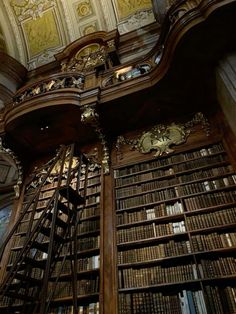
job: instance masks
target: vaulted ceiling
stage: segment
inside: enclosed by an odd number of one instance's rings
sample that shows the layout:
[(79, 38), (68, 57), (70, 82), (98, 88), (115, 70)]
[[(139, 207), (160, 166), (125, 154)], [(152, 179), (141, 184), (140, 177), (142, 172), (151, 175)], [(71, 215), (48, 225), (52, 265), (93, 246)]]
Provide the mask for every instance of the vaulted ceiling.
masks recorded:
[(152, 0), (0, 0), (0, 47), (30, 70), (54, 60), (54, 55), (62, 50), (67, 45), (81, 37), (93, 32), (102, 30), (109, 31), (118, 28), (119, 33), (122, 34), (139, 28), (154, 21), (154, 17), (152, 9)]

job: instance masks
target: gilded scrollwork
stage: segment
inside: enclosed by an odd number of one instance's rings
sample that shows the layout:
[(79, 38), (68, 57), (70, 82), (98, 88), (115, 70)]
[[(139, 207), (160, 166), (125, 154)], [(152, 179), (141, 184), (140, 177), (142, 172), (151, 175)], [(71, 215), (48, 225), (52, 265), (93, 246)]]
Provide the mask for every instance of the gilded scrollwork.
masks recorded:
[(79, 90), (83, 90), (84, 84), (84, 75), (80, 74), (80, 75), (76, 74), (78, 75), (68, 76), (61, 76), (54, 79), (46, 80), (42, 82), (32, 85), (28, 88), (22, 92), (15, 95), (13, 99), (13, 105), (17, 105), (24, 101), (33, 96), (38, 96), (44, 93), (49, 92), (53, 90), (57, 90), (63, 88), (78, 88)]
[(34, 18), (35, 19), (42, 16), (43, 12), (44, 11), (50, 7), (55, 6), (56, 2), (55, 0), (25, 0), (21, 1), (17, 0), (11, 0), (10, 3), (13, 9), (16, 16), (18, 17), (19, 21), (21, 21), (30, 17)]
[(148, 132), (143, 133), (136, 146), (138, 150), (142, 153), (148, 153), (153, 150), (156, 150), (155, 157), (161, 156), (165, 153), (168, 154), (174, 151), (170, 146), (177, 145), (181, 144), (185, 142), (191, 130), (186, 130), (184, 126), (178, 125), (173, 123), (169, 126), (159, 125), (154, 127)]
[(173, 123), (167, 126), (162, 124), (155, 126), (148, 131), (143, 132), (138, 138), (132, 139), (127, 139), (123, 136), (118, 136), (116, 144), (117, 155), (119, 159), (122, 159), (122, 153), (121, 149), (122, 145), (126, 144), (131, 146), (131, 149), (135, 149), (144, 154), (149, 153), (154, 150), (156, 151), (154, 156), (156, 157), (174, 152), (173, 145), (179, 145), (185, 142), (187, 138), (191, 132), (194, 125), (201, 124), (207, 136), (209, 136), (210, 132), (210, 126), (208, 121), (204, 115), (200, 111), (194, 115), (193, 119), (184, 124), (177, 124)]
[(93, 70), (98, 66), (106, 63), (107, 57), (106, 47), (104, 46), (100, 46), (96, 44), (93, 44), (83, 48), (81, 52), (80, 51), (68, 61), (62, 63), (61, 66), (61, 71), (65, 72), (66, 71), (72, 71), (81, 72), (85, 73)]
[(85, 124), (87, 124), (93, 127), (99, 138), (101, 142), (102, 146), (103, 153), (102, 160), (102, 165), (105, 174), (109, 174), (110, 154), (107, 141), (99, 122), (99, 116), (95, 109), (95, 105), (87, 105), (82, 108), (83, 111), (81, 115), (81, 122)]

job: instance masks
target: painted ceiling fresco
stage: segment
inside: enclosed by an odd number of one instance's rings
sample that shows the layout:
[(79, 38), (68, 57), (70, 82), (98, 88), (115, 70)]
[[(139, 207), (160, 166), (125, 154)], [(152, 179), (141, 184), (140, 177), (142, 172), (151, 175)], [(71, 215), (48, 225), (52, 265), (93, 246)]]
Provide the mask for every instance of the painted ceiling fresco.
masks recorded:
[(70, 43), (88, 34), (98, 31), (110, 31), (118, 28), (119, 33), (122, 34), (135, 30), (154, 21), (151, 0), (56, 0), (1, 0), (0, 5), (0, 49), (5, 50), (29, 69), (33, 69), (39, 66), (47, 63), (53, 60), (55, 54), (59, 52)]

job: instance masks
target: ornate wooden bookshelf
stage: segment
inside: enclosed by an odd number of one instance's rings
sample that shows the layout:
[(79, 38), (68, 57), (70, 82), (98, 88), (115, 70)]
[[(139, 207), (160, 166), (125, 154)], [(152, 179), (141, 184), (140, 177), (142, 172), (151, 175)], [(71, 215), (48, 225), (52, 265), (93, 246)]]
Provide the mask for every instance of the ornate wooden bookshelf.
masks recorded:
[[(236, 276), (236, 265), (235, 260), (236, 254), (236, 175), (231, 165), (225, 149), (221, 141), (186, 150), (172, 155), (150, 160), (120, 166), (114, 169), (114, 190), (116, 209), (117, 239), (117, 262), (118, 272), (119, 314), (158, 313), (234, 313), (236, 309), (235, 305), (236, 287), (234, 280)], [(212, 299), (218, 305), (213, 306)]]

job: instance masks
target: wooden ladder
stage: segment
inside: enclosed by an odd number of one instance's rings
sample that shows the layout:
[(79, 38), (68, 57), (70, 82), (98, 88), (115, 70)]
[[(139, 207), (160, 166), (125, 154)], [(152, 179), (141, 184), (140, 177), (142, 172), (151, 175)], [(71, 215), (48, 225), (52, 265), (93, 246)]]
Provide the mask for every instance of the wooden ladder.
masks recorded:
[[(62, 147), (46, 171), (33, 195), (31, 200), (23, 211), (18, 220), (6, 239), (1, 249), (2, 255), (8, 243), (17, 231), (20, 224), (25, 220), (26, 214), (31, 213), (25, 242), (15, 261), (10, 267), (0, 287), (0, 292), (1, 298), (8, 304), (0, 311), (4, 313), (33, 313), (46, 314), (53, 296), (49, 288), (49, 284), (54, 267), (60, 256), (63, 249), (64, 258), (62, 262), (62, 266), (66, 259), (66, 255), (63, 248), (69, 239), (71, 243), (68, 247), (71, 255), (75, 248), (77, 227), (79, 218), (78, 207), (84, 209), (80, 205), (84, 204), (85, 194), (83, 198), (79, 193), (79, 184), (82, 164), (87, 160), (81, 153), (78, 158), (79, 162), (76, 168), (73, 168), (75, 145), (66, 146)], [(40, 216), (37, 220), (34, 219), (40, 194), (48, 179), (52, 174), (55, 169), (56, 166), (58, 173), (57, 180), (57, 184), (45, 208), (41, 211)], [(73, 294), (74, 314), (77, 310), (77, 271), (75, 262), (71, 264), (71, 268), (73, 283)], [(72, 177), (76, 172), (77, 178), (77, 186), (76, 190), (70, 186)], [(60, 273), (53, 281), (57, 283)]]

